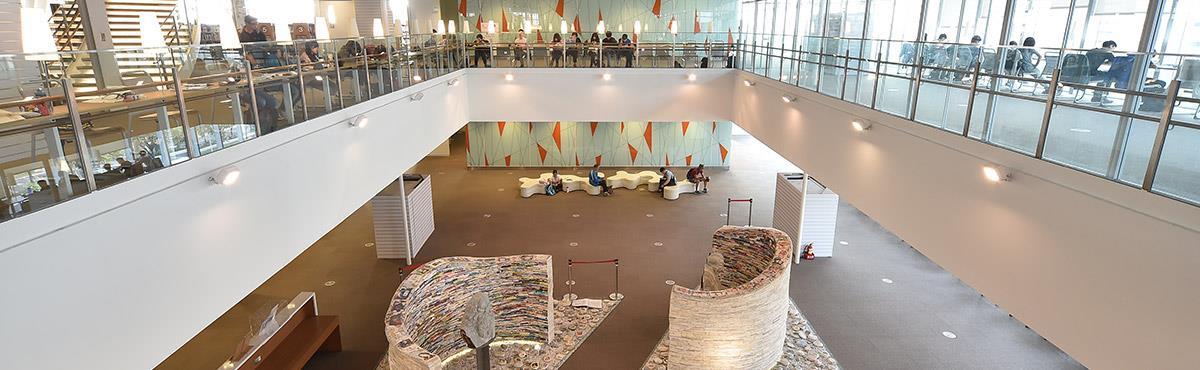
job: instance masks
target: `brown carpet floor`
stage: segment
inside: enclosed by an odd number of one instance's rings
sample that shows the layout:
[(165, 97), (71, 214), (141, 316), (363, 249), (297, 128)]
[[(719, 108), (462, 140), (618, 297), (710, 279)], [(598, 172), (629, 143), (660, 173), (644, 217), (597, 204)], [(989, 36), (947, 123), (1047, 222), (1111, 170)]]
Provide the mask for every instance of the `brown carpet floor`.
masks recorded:
[[(590, 196), (580, 192), (520, 199), (516, 188), (518, 176), (536, 176), (542, 169), (468, 169), (460, 139), (449, 157), (429, 157), (411, 171), (433, 175), (436, 232), (420, 252), (415, 263), (453, 255), (491, 256), (530, 253), (553, 254), (556, 298), (566, 292), (567, 259), (583, 260), (620, 258), (620, 290), (627, 298), (566, 363), (564, 369), (637, 369), (667, 329), (668, 278), (686, 286), (698, 285), (712, 231), (725, 223), (726, 198), (754, 197), (754, 225), (770, 226), (775, 172), (796, 170), (794, 166), (749, 136), (734, 136), (730, 170), (711, 169), (712, 191), (706, 195), (683, 194), (678, 201), (664, 201), (656, 193), (618, 189), (613, 197)], [(1077, 363), (1008, 316), (845, 202), (838, 223), (838, 238), (852, 244), (837, 247), (837, 257), (804, 263), (793, 268), (792, 297), (846, 369), (1023, 368), (1079, 368)], [(360, 209), (157, 367), (161, 369), (217, 369), (248, 329), (249, 315), (266, 301), (291, 298), (301, 291), (316, 291), (320, 312), (341, 316), (344, 352), (317, 355), (305, 369), (372, 369), (386, 349), (382, 320), (388, 301), (402, 278), (397, 271), (404, 261), (375, 259), (374, 250), (363, 245), (373, 240), (369, 204)], [(615, 289), (613, 268), (602, 265), (584, 265), (574, 269), (575, 289), (583, 297), (604, 297)], [(735, 224), (745, 222), (747, 208), (735, 206), (730, 216)], [(961, 335), (953, 341), (940, 334), (945, 329)], [(879, 283), (883, 276), (895, 280), (894, 284)], [(323, 286), (329, 279), (337, 282), (333, 287)], [(605, 167), (604, 172), (614, 174), (617, 169)]]

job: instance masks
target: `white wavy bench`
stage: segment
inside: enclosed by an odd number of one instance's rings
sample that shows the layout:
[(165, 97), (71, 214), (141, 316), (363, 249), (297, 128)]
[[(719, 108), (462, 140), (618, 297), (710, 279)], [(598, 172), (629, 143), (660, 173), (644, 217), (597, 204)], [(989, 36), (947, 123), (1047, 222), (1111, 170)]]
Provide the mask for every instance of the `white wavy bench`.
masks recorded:
[(668, 186), (663, 189), (663, 198), (670, 200), (677, 200), (682, 192), (693, 192), (697, 190), (697, 184), (691, 182), (687, 180), (680, 180), (676, 179), (676, 185), (672, 186)]
[[(520, 183), (520, 192), (521, 196), (527, 198), (533, 195), (546, 193), (546, 186), (549, 184), (548, 179), (553, 175), (550, 173), (543, 173), (537, 178), (522, 177), (518, 179)], [(563, 192), (569, 192), (578, 190), (582, 190), (591, 195), (599, 195), (601, 192), (601, 187), (591, 185), (588, 178), (572, 175), (560, 175), (563, 183)], [(600, 176), (605, 176), (601, 171)]]
[(647, 184), (650, 191), (657, 189), (659, 181), (662, 177), (658, 173), (651, 171), (643, 171), (635, 173), (631, 173), (624, 171), (617, 171), (616, 175), (606, 178), (606, 179), (611, 188), (624, 188), (634, 190), (639, 186)]

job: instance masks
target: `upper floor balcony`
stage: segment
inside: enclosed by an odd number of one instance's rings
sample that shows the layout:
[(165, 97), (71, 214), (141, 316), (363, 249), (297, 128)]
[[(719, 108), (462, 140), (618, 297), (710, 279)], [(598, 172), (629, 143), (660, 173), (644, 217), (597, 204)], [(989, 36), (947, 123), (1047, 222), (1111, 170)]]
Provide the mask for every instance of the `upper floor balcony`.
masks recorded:
[[(1195, 94), (1200, 56), (1088, 50), (752, 34), (724, 33), (645, 33), (605, 35), (519, 34), (421, 35), (89, 51), (0, 57), (7, 80), (0, 133), (0, 221), (17, 217), (316, 118), (463, 68), (736, 68), (886, 113), (1193, 204), (1200, 202), (1200, 134), (1200, 101)], [(121, 82), (90, 85), (101, 80), (104, 68), (116, 68)]]

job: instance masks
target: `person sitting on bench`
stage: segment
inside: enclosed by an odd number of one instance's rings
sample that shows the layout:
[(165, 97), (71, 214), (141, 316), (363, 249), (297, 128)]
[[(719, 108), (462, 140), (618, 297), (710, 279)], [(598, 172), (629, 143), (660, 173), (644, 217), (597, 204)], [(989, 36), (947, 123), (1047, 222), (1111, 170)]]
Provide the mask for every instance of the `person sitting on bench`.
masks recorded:
[[(690, 169), (686, 175), (688, 181), (696, 185), (694, 193), (699, 195), (702, 190), (704, 194), (708, 192), (707, 186), (710, 179), (706, 175), (704, 172), (704, 165), (699, 163), (698, 167)], [(703, 190), (700, 189), (703, 184)]]
[(599, 163), (594, 164), (589, 174), (589, 183), (593, 186), (597, 186), (601, 187), (603, 195), (612, 195), (612, 191), (604, 177), (600, 175), (599, 171)]
[(559, 174), (557, 170), (552, 170), (551, 177), (547, 181), (547, 186), (546, 191), (547, 195), (553, 195), (558, 192), (562, 192), (564, 189), (563, 185), (563, 181)]
[(669, 186), (673, 186), (677, 185), (676, 178), (672, 171), (664, 167), (660, 167), (658, 171), (662, 174), (662, 178), (660, 179), (658, 191), (663, 192), (665, 198), (665, 188)]

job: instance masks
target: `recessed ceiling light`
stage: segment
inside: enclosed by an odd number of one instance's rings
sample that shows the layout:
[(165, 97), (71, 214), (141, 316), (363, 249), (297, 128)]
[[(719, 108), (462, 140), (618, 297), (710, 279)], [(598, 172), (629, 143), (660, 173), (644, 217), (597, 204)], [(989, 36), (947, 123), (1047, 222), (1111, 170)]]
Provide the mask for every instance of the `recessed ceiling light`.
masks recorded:
[(1068, 130), (1072, 132), (1083, 133), (1090, 133), (1093, 131), (1089, 129), (1077, 128), (1071, 128)]
[(873, 125), (871, 122), (857, 121), (857, 120), (850, 123), (855, 131), (863, 131), (871, 129)]
[(888, 284), (892, 284), (895, 282), (891, 279), (887, 278), (883, 278), (880, 280), (884, 283)]
[(743, 81), (744, 85), (748, 87), (754, 86), (757, 83), (755, 82), (747, 79)]
[(1011, 178), (1011, 174), (1009, 174), (1007, 170), (1001, 167), (997, 166), (983, 166), (982, 171), (984, 176), (988, 181), (993, 182), (1009, 181)]
[(422, 97), (424, 96), (422, 92), (418, 92), (410, 96), (410, 101), (418, 101), (424, 98)]
[(448, 86), (456, 86), (459, 84), (459, 80), (456, 78), (449, 80), (447, 83)]
[(951, 339), (956, 339), (957, 337), (958, 336), (954, 333), (949, 331), (943, 331), (941, 334), (945, 337)]
[(422, 77), (419, 75), (415, 75), (412, 77), (413, 81), (418, 81), (416, 82), (422, 81)]
[(848, 245), (850, 244), (846, 241), (839, 241), (838, 243), (841, 245)]
[(510, 73), (509, 74), (505, 74), (505, 77), (504, 77), (506, 81), (512, 81), (514, 80), (514, 76)]
[(604, 73), (602, 76), (603, 80), (608, 81), (612, 79), (612, 75), (608, 73)]
[(797, 99), (796, 97), (788, 95), (785, 95), (781, 97), (782, 101), (786, 103), (791, 103), (796, 101)]
[(369, 120), (366, 116), (358, 116), (348, 122), (349, 125), (353, 127), (364, 127), (368, 124)]
[(235, 166), (230, 166), (220, 170), (209, 179), (211, 183), (227, 186), (235, 184), (240, 177), (240, 170)]
[(687, 76), (687, 80), (690, 81), (694, 81), (698, 78), (697, 77), (694, 73), (692, 74), (688, 74)]

